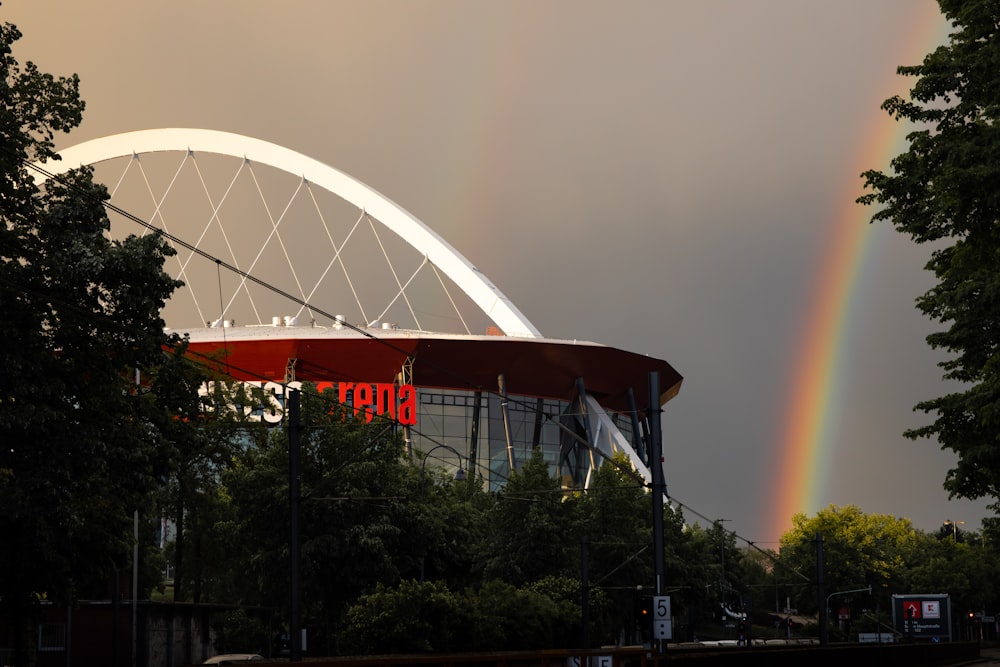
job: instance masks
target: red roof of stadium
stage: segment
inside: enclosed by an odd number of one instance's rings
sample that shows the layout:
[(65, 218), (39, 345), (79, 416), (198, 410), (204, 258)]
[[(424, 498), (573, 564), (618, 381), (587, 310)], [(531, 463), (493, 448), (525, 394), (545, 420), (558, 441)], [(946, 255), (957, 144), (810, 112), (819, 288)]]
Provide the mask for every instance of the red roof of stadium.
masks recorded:
[(504, 376), (507, 393), (566, 400), (575, 399), (577, 379), (581, 379), (587, 392), (608, 409), (621, 412), (629, 410), (627, 391), (632, 388), (637, 406), (646, 406), (650, 372), (658, 372), (661, 405), (676, 396), (683, 377), (665, 361), (589, 342), (495, 336), (465, 336), (392, 329), (355, 330), (351, 328), (289, 327), (260, 326), (199, 329), (190, 331), (190, 354), (212, 358), (220, 371), (242, 381), (284, 381), (289, 359), (294, 359), (295, 379), (301, 381), (392, 383), (408, 359), (412, 359), (412, 384), (428, 388), (497, 391), (499, 374)]

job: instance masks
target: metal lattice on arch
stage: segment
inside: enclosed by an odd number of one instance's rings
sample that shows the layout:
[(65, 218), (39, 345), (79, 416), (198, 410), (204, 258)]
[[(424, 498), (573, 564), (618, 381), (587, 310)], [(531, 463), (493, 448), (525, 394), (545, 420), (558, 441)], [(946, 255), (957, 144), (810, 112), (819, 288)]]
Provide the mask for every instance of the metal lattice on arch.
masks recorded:
[[(129, 132), (88, 141), (60, 151), (61, 161), (44, 165), (54, 175), (82, 165), (92, 165), (117, 206), (211, 255), (326, 312), (336, 312), (352, 323), (469, 334), (496, 329), (508, 336), (539, 338), (541, 333), (485, 275), (432, 229), (373, 188), (315, 159), (276, 144), (241, 135), (205, 129), (168, 128)], [(295, 313), (260, 286), (234, 275), (222, 275), (217, 265), (182, 247), (167, 270), (187, 284), (168, 304), (164, 316), (169, 326), (182, 329), (223, 321), (265, 325), (283, 316), (304, 325), (316, 317), (307, 306), (295, 305)], [(140, 233), (134, 224), (112, 215), (112, 234)]]

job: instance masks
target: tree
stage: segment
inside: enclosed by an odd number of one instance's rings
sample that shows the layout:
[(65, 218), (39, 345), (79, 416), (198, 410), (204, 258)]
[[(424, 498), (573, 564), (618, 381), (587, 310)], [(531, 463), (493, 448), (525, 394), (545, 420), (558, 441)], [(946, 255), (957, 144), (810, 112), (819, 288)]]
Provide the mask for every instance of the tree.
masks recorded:
[[(268, 427), (259, 420), (252, 420), (242, 406), (261, 404), (262, 397), (252, 392), (241, 382), (217, 380), (205, 383), (210, 376), (204, 368), (190, 363), (181, 363), (159, 370), (157, 386), (161, 387), (161, 403), (168, 406), (161, 430), (171, 445), (176, 458), (172, 473), (158, 495), (161, 515), (175, 521), (174, 562), (174, 600), (229, 602), (233, 600), (232, 578), (225, 576), (234, 564), (231, 554), (231, 542), (220, 537), (220, 527), (231, 525), (231, 504), (221, 488), (221, 476), (244, 448), (264, 442)], [(205, 397), (198, 394), (201, 386), (208, 386)]]
[(982, 610), (995, 600), (997, 566), (993, 557), (985, 557), (982, 548), (955, 542), (950, 535), (945, 539), (939, 539), (929, 536), (920, 551), (918, 560), (905, 571), (906, 592), (917, 593), (944, 591), (950, 595), (953, 612), (959, 614), (968, 609)]
[(156, 234), (113, 241), (108, 238), (109, 223), (103, 205), (108, 195), (85, 168), (42, 187), (35, 185), (28, 163), (52, 158), (55, 132), (66, 132), (80, 123), (83, 108), (77, 76), (56, 78), (28, 63), (22, 68), (13, 55), (13, 44), (22, 35), (13, 25), (3, 24), (0, 30), (0, 333), (4, 338), (0, 359), (6, 378), (0, 401), (0, 533), (4, 537), (0, 554), (0, 603), (18, 626), (15, 630), (16, 665), (29, 661), (22, 635), (33, 602), (42, 596), (65, 603), (81, 593), (105, 595), (110, 575), (126, 566), (131, 552), (133, 511), (149, 504), (150, 494), (170, 466), (170, 451), (159, 448), (162, 440), (155, 426), (157, 407), (133, 382), (136, 368), (147, 374), (164, 362), (164, 351), (180, 341), (165, 334), (160, 310), (177, 283), (161, 269), (171, 249)]
[(900, 75), (918, 77), (907, 98), (893, 96), (882, 107), (899, 121), (913, 123), (908, 150), (891, 160), (891, 174), (871, 169), (862, 175), (869, 192), (857, 201), (879, 207), (871, 220), (888, 221), (917, 243), (935, 243), (926, 267), (936, 275), (937, 284), (916, 300), (920, 312), (949, 327), (926, 337), (930, 346), (950, 353), (941, 364), (945, 378), (961, 384), (960, 390), (920, 402), (915, 409), (936, 415), (933, 423), (906, 431), (908, 438), (933, 437), (958, 455), (957, 466), (947, 472), (944, 487), (954, 496), (1000, 498), (1000, 330), (1000, 274), (995, 270), (1000, 249), (1000, 84), (1000, 4), (994, 1), (938, 0), (942, 11), (954, 27), (949, 43), (926, 56), (921, 65), (897, 68)]
[[(816, 537), (821, 535), (824, 555), (824, 579), (826, 594), (871, 586), (874, 595), (879, 595), (882, 608), (890, 608), (890, 594), (905, 590), (904, 577), (927, 538), (907, 520), (879, 514), (865, 514), (856, 506), (839, 507), (831, 505), (811, 518), (800, 512), (793, 517), (793, 527), (781, 537), (780, 559), (784, 565), (818, 582)], [(801, 612), (817, 611), (826, 600), (817, 600), (815, 586), (801, 586), (793, 599)]]
[[(616, 642), (617, 635), (614, 631), (619, 629), (606, 620), (610, 615), (611, 602), (608, 593), (602, 587), (588, 587), (589, 622), (588, 635), (591, 646), (583, 646), (582, 641), (582, 588), (581, 581), (575, 578), (561, 577), (546, 577), (538, 581), (528, 584), (525, 588), (529, 591), (541, 595), (543, 600), (554, 605), (556, 616), (553, 621), (553, 632), (549, 643), (550, 647), (578, 647), (589, 648)], [(620, 617), (614, 617), (614, 621), (620, 621)]]
[(420, 583), (408, 580), (393, 589), (379, 583), (372, 593), (361, 598), (346, 614), (346, 622), (340, 633), (339, 644), (345, 653), (359, 655), (406, 653), (422, 653), (469, 650), (472, 631), (472, 613), (467, 599), (450, 591), (444, 582)]
[[(655, 590), (652, 526), (652, 498), (625, 454), (619, 453), (595, 471), (590, 488), (577, 499), (569, 500), (579, 505), (578, 511), (581, 539), (585, 538), (588, 557), (588, 578), (592, 589), (605, 590), (611, 608), (606, 610), (590, 607), (591, 639), (605, 642), (623, 633), (631, 637), (634, 633), (638, 620), (635, 616), (638, 598), (653, 594)], [(671, 548), (677, 545), (672, 536), (664, 542)], [(607, 618), (603, 624), (609, 628), (601, 628), (601, 610)], [(665, 533), (670, 527), (668, 515), (665, 520)]]
[[(324, 645), (345, 610), (363, 594), (373, 592), (378, 584), (395, 585), (401, 580), (401, 569), (418, 561), (403, 538), (404, 528), (414, 515), (409, 499), (415, 497), (415, 477), (404, 462), (404, 444), (391, 421), (352, 419), (337, 404), (331, 389), (321, 396), (307, 384), (302, 389), (300, 462), (300, 568), (304, 626), (312, 627), (313, 642), (331, 651), (332, 645)], [(288, 484), (288, 432), (283, 428), (273, 428), (262, 445), (237, 452), (235, 462), (221, 473), (222, 492), (232, 503), (230, 520), (219, 532), (239, 540), (231, 546), (238, 555), (236, 574), (242, 578), (242, 596), (233, 602), (287, 608), (289, 584)]]
[(691, 611), (689, 618), (691, 622), (710, 620), (712, 625), (718, 627), (720, 620), (731, 623), (734, 616), (744, 613), (744, 602), (750, 599), (748, 584), (756, 582), (760, 575), (757, 561), (748, 559), (745, 551), (737, 547), (736, 534), (725, 529), (723, 521), (717, 520), (708, 528), (695, 524), (682, 534), (678, 544), (677, 575), (668, 580), (683, 583), (677, 597), (684, 601)]
[[(372, 654), (507, 651), (578, 646), (580, 632), (579, 581), (561, 578), (546, 578), (520, 588), (494, 579), (478, 589), (468, 587), (461, 593), (453, 592), (444, 581), (430, 582), (403, 581), (393, 587), (378, 584), (373, 592), (363, 595), (348, 609), (339, 632), (339, 646), (344, 654)], [(603, 594), (592, 591), (592, 601), (599, 606), (603, 603)]]
[(401, 562), (401, 575), (405, 578), (417, 575), (421, 581), (445, 580), (454, 591), (478, 583), (474, 569), (479, 546), (486, 531), (486, 510), (492, 506), (492, 497), (484, 491), (482, 478), (471, 477), (460, 481), (438, 467), (419, 452), (414, 460), (413, 475), (417, 476), (414, 487), (419, 489), (412, 506), (416, 511), (411, 519), (402, 526), (403, 532), (402, 541), (418, 559), (415, 572), (407, 562)]
[(574, 571), (567, 566), (575, 561), (568, 556), (568, 550), (578, 553), (577, 542), (572, 540), (570, 529), (573, 523), (570, 513), (574, 506), (563, 502), (564, 493), (560, 486), (559, 480), (549, 474), (549, 468), (540, 448), (536, 448), (520, 470), (513, 471), (506, 485), (499, 493), (496, 504), (489, 513), (487, 521), (488, 531), (482, 555), (483, 580), (499, 579), (516, 586), (535, 581), (547, 576), (578, 576), (578, 568)]
[(499, 580), (491, 580), (474, 592), (468, 592), (474, 604), (473, 649), (479, 651), (524, 650), (557, 647), (557, 639), (560, 635), (556, 627), (563, 618), (564, 611), (551, 596), (551, 590), (544, 591), (532, 586), (517, 587)]

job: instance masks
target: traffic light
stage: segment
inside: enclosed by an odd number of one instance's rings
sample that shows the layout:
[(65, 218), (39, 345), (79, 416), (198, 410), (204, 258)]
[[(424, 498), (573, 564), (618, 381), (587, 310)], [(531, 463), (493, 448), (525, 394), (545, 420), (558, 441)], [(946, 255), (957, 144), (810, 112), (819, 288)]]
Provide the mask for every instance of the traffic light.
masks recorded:
[(641, 639), (644, 642), (652, 640), (653, 630), (653, 621), (654, 617), (653, 608), (653, 597), (644, 597), (640, 599), (639, 614), (639, 622)]

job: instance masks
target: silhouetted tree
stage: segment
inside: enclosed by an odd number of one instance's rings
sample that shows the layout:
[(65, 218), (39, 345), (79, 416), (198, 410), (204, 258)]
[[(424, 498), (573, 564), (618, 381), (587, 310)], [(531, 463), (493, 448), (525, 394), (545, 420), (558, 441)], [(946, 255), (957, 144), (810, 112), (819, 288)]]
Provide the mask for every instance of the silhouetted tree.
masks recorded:
[(934, 273), (938, 283), (916, 300), (919, 310), (948, 327), (926, 337), (930, 346), (949, 353), (941, 364), (945, 378), (960, 383), (956, 391), (920, 402), (915, 409), (936, 415), (933, 423), (906, 431), (908, 438), (931, 437), (958, 455), (957, 465), (946, 473), (944, 487), (953, 495), (969, 498), (1000, 498), (1000, 362), (1000, 273), (996, 269), (1000, 246), (1000, 118), (1000, 5), (994, 1), (939, 0), (939, 5), (953, 27), (949, 42), (926, 56), (922, 64), (898, 68), (900, 74), (917, 78), (907, 98), (895, 95), (882, 105), (898, 121), (912, 124), (907, 151), (893, 158), (889, 173), (873, 170), (863, 173), (866, 187), (872, 190), (858, 201), (878, 206), (872, 221), (887, 221), (918, 243), (934, 243), (926, 268)]
[(90, 169), (77, 170), (39, 187), (28, 164), (54, 158), (52, 138), (79, 125), (84, 107), (77, 76), (57, 78), (41, 72), (31, 63), (20, 66), (11, 48), (21, 34), (12, 24), (0, 26), (0, 332), (4, 340), (0, 355), (6, 385), (0, 395), (0, 556), (0, 603), (15, 621), (15, 664), (26, 665), (29, 659), (23, 633), (33, 603), (41, 597), (68, 603), (79, 592), (106, 594), (110, 576), (127, 565), (131, 556), (133, 511), (150, 505), (150, 495), (169, 470), (171, 456), (156, 425), (162, 408), (134, 380), (136, 370), (149, 377), (164, 361), (164, 350), (180, 342), (165, 333), (159, 310), (178, 283), (162, 271), (163, 259), (172, 251), (157, 234), (110, 241), (105, 188), (93, 182)]
[(549, 474), (549, 467), (538, 447), (520, 469), (512, 473), (506, 485), (497, 495), (497, 501), (489, 513), (486, 524), (488, 533), (482, 551), (482, 576), (484, 581), (496, 579), (515, 585), (520, 585), (552, 575), (579, 576), (572, 566), (579, 550), (577, 541), (571, 539), (575, 505), (563, 502), (563, 492), (559, 480)]

